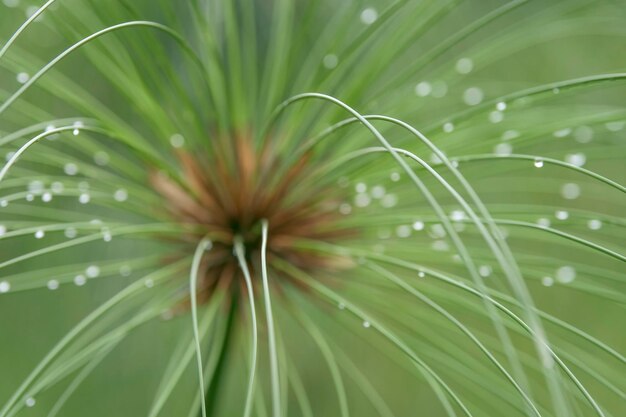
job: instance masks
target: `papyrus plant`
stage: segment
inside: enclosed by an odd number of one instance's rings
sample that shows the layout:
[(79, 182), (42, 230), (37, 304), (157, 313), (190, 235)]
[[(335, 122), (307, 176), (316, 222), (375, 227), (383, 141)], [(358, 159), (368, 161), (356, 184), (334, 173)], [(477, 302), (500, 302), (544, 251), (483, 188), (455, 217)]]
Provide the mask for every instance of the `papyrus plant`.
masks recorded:
[(0, 13), (0, 416), (525, 416), (620, 416), (625, 412), (624, 305), (624, 164), (626, 7), (622, 1), (342, 0), (51, 0), (42, 5), (20, 0), (3, 0)]

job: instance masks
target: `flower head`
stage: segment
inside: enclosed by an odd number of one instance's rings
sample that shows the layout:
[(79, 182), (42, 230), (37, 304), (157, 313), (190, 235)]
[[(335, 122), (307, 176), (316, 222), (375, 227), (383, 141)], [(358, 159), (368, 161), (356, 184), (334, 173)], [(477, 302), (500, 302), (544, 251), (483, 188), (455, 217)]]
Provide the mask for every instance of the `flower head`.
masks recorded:
[[(435, 416), (606, 416), (619, 414), (624, 396), (620, 387), (624, 374), (623, 337), (616, 336), (624, 299), (624, 114), (625, 62), (619, 47), (625, 21), (618, 3), (575, 0), (543, 4), (521, 0), (498, 4), (483, 1), (167, 0), (106, 1), (50, 0), (36, 8), (18, 0), (5, 0), (0, 7), (0, 253), (0, 416), (33, 415), (269, 415), (405, 416), (419, 413)], [(36, 337), (24, 337), (26, 326)]]

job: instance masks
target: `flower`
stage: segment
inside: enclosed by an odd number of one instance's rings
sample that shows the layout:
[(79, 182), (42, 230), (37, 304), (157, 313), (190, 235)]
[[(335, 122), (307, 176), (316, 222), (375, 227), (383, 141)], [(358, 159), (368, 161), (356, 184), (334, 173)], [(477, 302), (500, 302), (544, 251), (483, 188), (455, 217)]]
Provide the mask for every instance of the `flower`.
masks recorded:
[[(31, 411), (35, 415), (133, 414), (160, 415), (413, 415), (417, 408), (429, 415), (559, 416), (616, 414), (623, 396), (619, 386), (625, 362), (610, 314), (621, 314), (624, 260), (621, 231), (624, 191), (619, 155), (624, 152), (623, 73), (606, 70), (624, 65), (613, 53), (624, 19), (617, 4), (580, 1), (544, 6), (517, 0), (494, 7), (483, 2), (332, 1), (47, 2), (38, 8), (4, 0), (2, 30), (26, 11), (26, 22), (0, 35), (0, 145), (5, 161), (0, 171), (0, 314), (15, 320), (5, 325), (0, 367), (9, 378), (0, 385), (0, 417)], [(23, 335), (24, 325), (41, 311), (32, 340)], [(560, 63), (577, 63), (576, 72)]]

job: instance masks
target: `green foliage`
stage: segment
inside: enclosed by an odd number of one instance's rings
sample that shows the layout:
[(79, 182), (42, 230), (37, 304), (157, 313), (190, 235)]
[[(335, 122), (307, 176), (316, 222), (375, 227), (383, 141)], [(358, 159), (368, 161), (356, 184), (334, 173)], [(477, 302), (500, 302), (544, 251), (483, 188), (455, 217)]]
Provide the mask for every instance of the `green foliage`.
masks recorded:
[[(625, 275), (626, 85), (626, 9), (621, 1), (343, 0), (276, 1), (210, 0), (52, 0), (37, 8), (21, 0), (4, 0), (0, 7), (0, 276), (0, 417), (25, 416), (411, 416), (620, 416), (626, 406), (624, 313)], [(214, 215), (216, 206), (235, 205), (241, 217), (227, 218), (228, 232), (196, 217)], [(246, 230), (247, 214), (263, 212)], [(301, 203), (308, 218), (292, 215)], [(215, 284), (208, 277), (224, 264)], [(274, 197), (281, 202), (261, 210)]]

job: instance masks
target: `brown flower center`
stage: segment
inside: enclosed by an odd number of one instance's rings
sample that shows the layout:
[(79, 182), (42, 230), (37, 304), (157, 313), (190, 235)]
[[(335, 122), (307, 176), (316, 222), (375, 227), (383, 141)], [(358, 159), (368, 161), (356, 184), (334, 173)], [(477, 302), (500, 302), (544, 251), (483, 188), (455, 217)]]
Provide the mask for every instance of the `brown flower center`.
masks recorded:
[(205, 235), (212, 239), (213, 247), (203, 260), (198, 296), (200, 301), (206, 300), (216, 285), (231, 285), (242, 281), (237, 259), (233, 255), (234, 239), (242, 240), (248, 264), (253, 274), (258, 270), (262, 237), (262, 219), (269, 223), (268, 242), (268, 265), (271, 269), (272, 260), (279, 258), (307, 271), (330, 271), (345, 267), (349, 261), (303, 249), (297, 243), (304, 241), (333, 241), (354, 235), (354, 231), (341, 226), (341, 219), (337, 212), (338, 203), (343, 199), (337, 188), (325, 183), (310, 154), (292, 159), (282, 158), (265, 145), (258, 151), (247, 136), (238, 135), (229, 146), (216, 146), (213, 157), (204, 158), (185, 152), (179, 152), (182, 170), (182, 182), (175, 181), (159, 173), (152, 174), (151, 181), (154, 187), (164, 198), (167, 210), (176, 221), (192, 226), (189, 233), (180, 239), (195, 244)]

